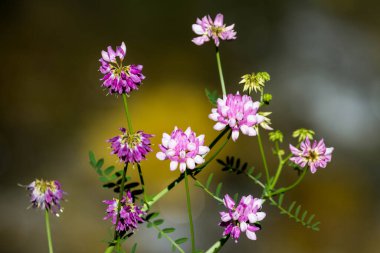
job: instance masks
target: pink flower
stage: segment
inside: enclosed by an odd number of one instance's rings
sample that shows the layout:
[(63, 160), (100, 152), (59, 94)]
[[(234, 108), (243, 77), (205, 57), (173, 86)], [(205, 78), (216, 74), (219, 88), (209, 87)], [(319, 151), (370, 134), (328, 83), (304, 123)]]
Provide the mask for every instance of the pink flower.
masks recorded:
[[(102, 79), (103, 83), (102, 86), (108, 89), (110, 94), (129, 94), (133, 90), (137, 90), (139, 86), (145, 78), (142, 72), (143, 65), (123, 65), (123, 61), (126, 54), (126, 46), (123, 41), (119, 47), (116, 47), (116, 51), (113, 50), (111, 46), (107, 46), (107, 51), (102, 50), (101, 55), (103, 56), (99, 60), (101, 64), (99, 71), (104, 75)], [(121, 59), (119, 62), (117, 58)]]
[(236, 33), (233, 29), (235, 24), (225, 27), (227, 26), (223, 23), (223, 15), (219, 13), (216, 16), (214, 22), (209, 15), (205, 16), (201, 19), (197, 18), (196, 23), (192, 25), (192, 29), (196, 34), (201, 36), (195, 37), (195, 38), (191, 41), (197, 45), (201, 45), (209, 41), (211, 37), (218, 48), (220, 41), (219, 39), (226, 40), (232, 40), (236, 39)]
[(224, 204), (227, 209), (228, 207), (228, 212), (220, 212), (221, 220), (219, 225), (225, 228), (222, 236), (230, 235), (237, 242), (240, 236), (241, 232), (246, 233), (246, 236), (251, 240), (256, 240), (256, 236), (255, 232), (261, 229), (256, 223), (264, 219), (266, 215), (264, 212), (258, 212), (261, 208), (264, 201), (263, 199), (254, 198), (250, 195), (242, 197), (238, 205), (235, 208), (235, 202), (227, 193), (224, 198)]
[(309, 166), (312, 173), (315, 173), (319, 167), (324, 168), (328, 165), (326, 164), (331, 161), (332, 154), (334, 147), (326, 148), (323, 138), (318, 143), (315, 139), (312, 146), (308, 137), (304, 140), (301, 144), (301, 150), (298, 149), (290, 144), (290, 149), (294, 156), (289, 159), (301, 167)]
[(245, 95), (241, 96), (238, 91), (236, 95), (229, 94), (221, 99), (219, 98), (217, 101), (217, 108), (213, 108), (211, 114), (209, 114), (209, 118), (217, 122), (214, 126), (215, 130), (219, 131), (223, 129), (227, 126), (231, 127), (232, 131), (232, 136), (233, 142), (237, 140), (239, 136), (239, 130), (244, 134), (250, 136), (255, 136), (257, 133), (257, 125), (265, 121), (265, 117), (258, 114), (258, 111), (260, 104), (259, 102), (253, 102), (250, 96)]
[(156, 157), (160, 160), (170, 160), (170, 170), (173, 171), (177, 169), (178, 165), (181, 172), (185, 172), (186, 167), (191, 170), (195, 168), (197, 164), (201, 164), (204, 163), (204, 156), (208, 153), (210, 149), (206, 146), (204, 146), (204, 135), (196, 136), (196, 133), (192, 131), (189, 126), (184, 133), (181, 129), (175, 127), (174, 131), (170, 135), (166, 133), (163, 134), (162, 142), (159, 146), (161, 151), (156, 154)]

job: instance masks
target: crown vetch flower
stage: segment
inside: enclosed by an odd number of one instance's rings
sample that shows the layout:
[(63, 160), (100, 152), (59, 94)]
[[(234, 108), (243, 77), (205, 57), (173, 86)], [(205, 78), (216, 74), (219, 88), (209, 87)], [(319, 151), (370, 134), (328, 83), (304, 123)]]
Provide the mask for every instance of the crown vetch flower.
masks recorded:
[(324, 168), (326, 167), (328, 162), (330, 162), (332, 157), (332, 153), (334, 149), (333, 147), (327, 148), (322, 138), (318, 143), (315, 139), (312, 146), (308, 136), (300, 145), (301, 149), (300, 150), (290, 144), (290, 149), (294, 156), (289, 159), (301, 167), (309, 166), (312, 173), (315, 173), (319, 167)]
[(58, 216), (60, 211), (61, 213), (63, 210), (61, 207), (60, 202), (63, 198), (64, 192), (61, 188), (61, 184), (56, 180), (46, 181), (41, 179), (41, 180), (36, 179), (36, 180), (27, 185), (26, 188), (29, 192), (30, 195), (32, 207), (50, 211)]
[(201, 45), (209, 41), (211, 37), (214, 41), (214, 42), (217, 47), (219, 46), (220, 40), (232, 40), (236, 39), (236, 33), (233, 29), (235, 24), (225, 27), (227, 26), (223, 23), (223, 15), (219, 13), (216, 16), (214, 21), (209, 15), (205, 16), (201, 19), (197, 18), (196, 23), (192, 25), (192, 29), (196, 34), (201, 36), (195, 37), (195, 38), (191, 41), (197, 45)]
[(122, 162), (129, 163), (138, 163), (142, 160), (146, 160), (145, 159), (146, 154), (152, 151), (150, 138), (154, 136), (153, 135), (145, 133), (142, 131), (138, 131), (135, 133), (128, 133), (125, 128), (119, 128), (122, 134), (114, 137), (108, 140), (111, 144), (112, 154), (116, 154)]
[[(125, 232), (129, 231), (129, 230), (133, 232), (138, 227), (138, 223), (144, 222), (142, 216), (146, 214), (141, 208), (133, 203), (133, 199), (130, 192), (128, 191), (121, 201), (120, 210), (120, 218), (118, 223), (115, 229), (120, 232), (125, 231)], [(112, 223), (116, 225), (118, 213), (118, 208), (119, 200), (114, 198), (111, 200), (105, 200), (102, 202), (108, 205), (106, 211), (107, 215), (104, 218), (104, 220), (111, 219)]]
[(262, 115), (258, 114), (258, 110), (261, 102), (253, 102), (251, 97), (246, 95), (241, 96), (238, 91), (236, 95), (230, 94), (223, 96), (223, 99), (218, 98), (217, 103), (217, 108), (213, 108), (211, 114), (209, 114), (209, 118), (217, 122), (214, 126), (215, 130), (219, 131), (223, 129), (227, 126), (231, 127), (232, 131), (232, 136), (233, 142), (237, 140), (239, 136), (239, 128), (243, 134), (250, 136), (255, 136), (257, 132), (256, 126), (261, 123), (267, 119)]
[(102, 86), (108, 89), (110, 94), (129, 94), (133, 90), (137, 90), (139, 86), (145, 78), (142, 72), (143, 65), (123, 65), (123, 61), (126, 54), (126, 46), (124, 42), (119, 46), (117, 47), (115, 52), (110, 45), (105, 52), (104, 49), (101, 53), (102, 56), (99, 60), (101, 64), (99, 70), (104, 76), (101, 80), (103, 81)]
[(163, 133), (162, 144), (159, 145), (161, 151), (156, 154), (156, 157), (160, 160), (170, 160), (170, 170), (173, 171), (177, 169), (178, 165), (181, 172), (185, 172), (186, 167), (192, 170), (196, 167), (196, 164), (200, 164), (204, 163), (204, 156), (209, 152), (210, 148), (204, 145), (204, 140), (205, 136), (203, 135), (196, 136), (196, 134), (189, 126), (184, 133), (180, 128), (175, 127), (173, 132), (171, 134)]
[(246, 236), (251, 240), (256, 240), (256, 236), (255, 232), (261, 229), (257, 223), (265, 218), (266, 214), (264, 212), (260, 212), (260, 210), (264, 201), (263, 199), (254, 198), (250, 195), (242, 197), (238, 205), (236, 206), (234, 201), (227, 193), (224, 198), (224, 206), (228, 208), (228, 212), (220, 212), (221, 219), (222, 221), (218, 224), (225, 228), (222, 236), (230, 235), (237, 242), (240, 236), (241, 232), (246, 233)]

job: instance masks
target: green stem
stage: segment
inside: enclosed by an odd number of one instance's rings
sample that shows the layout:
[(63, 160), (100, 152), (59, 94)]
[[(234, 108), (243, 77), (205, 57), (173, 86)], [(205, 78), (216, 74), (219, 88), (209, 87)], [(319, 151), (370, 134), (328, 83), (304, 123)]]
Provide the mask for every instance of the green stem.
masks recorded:
[(185, 175), (185, 186), (187, 203), (187, 207), (189, 219), (190, 227), (191, 238), (192, 252), (194, 253), (195, 251), (195, 242), (194, 231), (194, 227), (193, 223), (191, 205), (190, 194), (189, 190), (188, 179), (186, 169), (184, 173)]
[(163, 236), (177, 249), (178, 249), (179, 252), (184, 253), (186, 252), (172, 239), (172, 238), (165, 233), (157, 226), (152, 222), (150, 224)]
[(49, 214), (48, 210), (45, 210), (45, 219), (47, 235), (49, 251), (49, 253), (53, 253), (53, 248), (52, 243), (51, 232), (50, 227)]
[(297, 180), (296, 182), (289, 186), (284, 188), (282, 188), (272, 193), (271, 196), (274, 196), (288, 191), (292, 189), (298, 185), (303, 179), (306, 174), (306, 173), (308, 169), (306, 168), (305, 167), (301, 175)]
[(205, 187), (207, 186), (205, 186), (193, 176), (192, 176), (195, 181), (197, 186), (201, 187), (206, 193), (216, 200), (221, 203), (223, 203), (223, 200), (215, 195), (208, 189)]
[(144, 180), (140, 164), (137, 164), (139, 176), (142, 188), (144, 198), (144, 202), (146, 202), (146, 193)]
[(267, 180), (268, 185), (270, 180), (269, 172), (266, 159), (262, 143), (260, 134), (259, 133), (258, 131), (257, 135), (259, 147), (261, 155), (262, 158), (265, 171)]
[(282, 159), (282, 155), (280, 154), (280, 150), (278, 141), (276, 141), (275, 144), (276, 152), (278, 156), (279, 163), (278, 166), (274, 179), (272, 183), (271, 187), (273, 190), (277, 182), (282, 171), (283, 165), (284, 165), (284, 161)]
[(221, 84), (223, 95), (224, 96), (226, 96), (226, 92), (224, 80), (222, 69), (221, 63), (220, 56), (219, 48), (217, 46), (216, 49), (216, 55), (217, 63), (219, 74)]
[(205, 253), (215, 253), (219, 251), (224, 245), (228, 240), (229, 239), (229, 235), (224, 237), (223, 237), (211, 246)]
[(133, 133), (133, 129), (130, 115), (129, 114), (128, 106), (127, 102), (127, 98), (126, 94), (122, 94), (124, 105), (125, 113), (127, 118), (128, 124), (129, 133)]
[(124, 192), (124, 188), (126, 176), (128, 166), (128, 162), (124, 167), (122, 177), (122, 181), (120, 186), (117, 210), (117, 218), (115, 226), (114, 240), (118, 239), (118, 234), (116, 229), (120, 219), (121, 199), (122, 200)]

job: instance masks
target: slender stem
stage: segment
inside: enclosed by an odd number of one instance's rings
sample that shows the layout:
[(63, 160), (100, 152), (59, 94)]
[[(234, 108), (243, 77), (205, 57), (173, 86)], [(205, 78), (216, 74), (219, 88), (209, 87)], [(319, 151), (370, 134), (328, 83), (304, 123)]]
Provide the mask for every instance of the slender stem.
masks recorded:
[(211, 246), (205, 253), (215, 253), (219, 251), (222, 247), (227, 242), (229, 238), (229, 235), (223, 237)]
[(146, 202), (146, 193), (144, 180), (140, 164), (137, 164), (139, 176), (142, 188), (144, 198), (144, 202)]
[(219, 48), (217, 46), (216, 48), (216, 56), (218, 68), (220, 80), (223, 94), (223, 96), (226, 96), (226, 92), (224, 80), (222, 69), (221, 63), (220, 56)]
[(127, 98), (126, 94), (122, 94), (124, 105), (125, 113), (127, 118), (128, 124), (129, 133), (133, 133), (133, 129), (130, 115), (129, 114), (128, 106), (127, 102)]
[(262, 158), (265, 171), (267, 180), (268, 185), (270, 180), (269, 172), (266, 159), (262, 143), (260, 133), (259, 135), (259, 131), (257, 135), (259, 147), (261, 155)]
[(190, 194), (189, 190), (188, 179), (186, 169), (184, 173), (185, 175), (185, 185), (187, 204), (188, 214), (189, 218), (190, 228), (191, 238), (192, 252), (195, 252), (195, 242), (194, 231), (194, 227), (193, 223), (191, 205)]
[(124, 192), (124, 188), (126, 176), (128, 166), (128, 162), (124, 167), (122, 177), (122, 181), (120, 186), (118, 202), (117, 211), (117, 218), (115, 226), (114, 240), (118, 239), (117, 227), (120, 219), (120, 215), (121, 203), (123, 196)]
[(245, 173), (247, 177), (254, 181), (254, 182), (264, 189), (267, 187), (259, 180), (250, 174), (246, 173)]
[(223, 203), (223, 200), (212, 193), (211, 191), (206, 188), (206, 186), (205, 186), (193, 176), (192, 176), (195, 181), (197, 186), (201, 187), (206, 193), (216, 200), (221, 203)]
[(274, 188), (277, 182), (282, 171), (283, 165), (284, 165), (282, 161), (279, 161), (279, 163), (274, 179), (271, 186), (272, 190)]
[(53, 253), (53, 249), (52, 242), (50, 226), (49, 218), (49, 214), (48, 210), (45, 210), (45, 219), (47, 235), (49, 251), (49, 253)]
[(298, 185), (303, 179), (306, 174), (306, 173), (308, 169), (306, 168), (305, 167), (301, 175), (301, 177), (300, 175), (296, 182), (289, 186), (284, 188), (282, 188), (278, 190), (271, 194), (271, 196), (274, 196), (288, 191), (292, 189)]
[(151, 227), (153, 227), (163, 236), (177, 249), (178, 249), (179, 252), (184, 253), (186, 252), (172, 239), (172, 238), (165, 233), (157, 226), (152, 222), (149, 223), (153, 226)]

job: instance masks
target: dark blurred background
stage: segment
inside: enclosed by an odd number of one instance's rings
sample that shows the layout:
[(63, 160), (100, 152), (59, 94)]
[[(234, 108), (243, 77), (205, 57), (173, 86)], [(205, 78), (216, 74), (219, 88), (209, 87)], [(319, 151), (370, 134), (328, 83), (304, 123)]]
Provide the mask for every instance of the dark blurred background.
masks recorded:
[[(324, 137), (327, 145), (335, 147), (332, 164), (313, 175), (309, 174), (302, 185), (286, 197), (287, 201), (297, 200), (308, 210), (315, 212), (321, 223), (321, 232), (313, 232), (279, 214), (278, 210), (268, 204), (263, 209), (268, 213), (257, 241), (251, 242), (243, 236), (237, 245), (230, 240), (221, 252), (378, 252), (380, 244), (379, 168), (380, 76), (380, 2), (367, 0), (277, 1), (67, 1), (1, 1), (1, 34), (0, 47), (2, 62), (0, 70), (0, 154), (0, 244), (1, 252), (47, 252), (43, 213), (28, 209), (27, 193), (16, 184), (28, 184), (36, 178), (59, 179), (68, 195), (63, 215), (59, 218), (52, 217), (52, 233), (56, 252), (103, 252), (106, 240), (110, 238), (110, 222), (102, 220), (106, 206), (100, 201), (114, 197), (112, 193), (102, 188), (95, 174), (88, 164), (89, 149), (106, 159), (106, 163), (121, 166), (110, 152), (105, 140), (117, 134), (119, 126), (126, 126), (121, 97), (108, 96), (100, 87), (98, 65), (101, 50), (125, 41), (127, 46), (127, 62), (143, 64), (147, 78), (139, 91), (133, 93), (129, 103), (135, 128), (154, 134), (155, 152), (162, 132), (170, 132), (175, 125), (184, 128), (190, 125), (199, 134), (204, 132), (209, 143), (217, 134), (207, 116), (211, 108), (204, 94), (204, 88), (220, 89), (212, 42), (199, 48), (190, 42), (194, 36), (191, 27), (197, 17), (223, 12), (227, 24), (235, 23), (238, 40), (221, 44), (221, 54), (228, 90), (234, 92), (243, 87), (237, 84), (241, 75), (255, 71), (268, 71), (272, 78), (266, 89), (274, 98), (271, 106), (273, 127), (287, 134), (286, 143), (296, 141), (290, 137), (293, 130), (302, 127), (315, 129), (318, 139)], [(198, 248), (206, 249), (220, 237), (222, 230), (218, 225), (221, 207), (197, 188), (192, 187), (192, 196)], [(162, 213), (167, 225), (177, 227), (176, 236), (188, 235), (184, 187), (179, 185), (153, 208)], [(152, 153), (143, 164), (149, 194), (157, 192), (179, 174), (170, 171), (167, 163), (159, 162)], [(203, 173), (202, 180), (212, 171), (225, 185), (223, 192), (259, 195), (259, 189), (245, 178), (223, 174), (215, 162)], [(230, 143), (222, 155), (235, 154), (261, 170), (256, 138), (241, 136), (237, 143)], [(170, 252), (170, 247), (165, 239), (156, 240), (156, 232), (142, 227), (128, 245), (135, 241), (139, 243), (138, 252)], [(295, 172), (287, 168), (280, 183), (285, 186), (295, 180)], [(265, 141), (267, 156), (272, 152)], [(136, 171), (130, 170), (131, 175), (136, 176)]]

